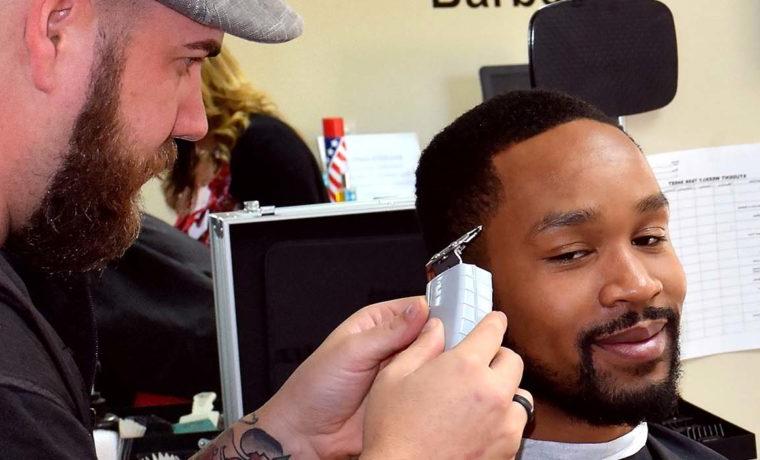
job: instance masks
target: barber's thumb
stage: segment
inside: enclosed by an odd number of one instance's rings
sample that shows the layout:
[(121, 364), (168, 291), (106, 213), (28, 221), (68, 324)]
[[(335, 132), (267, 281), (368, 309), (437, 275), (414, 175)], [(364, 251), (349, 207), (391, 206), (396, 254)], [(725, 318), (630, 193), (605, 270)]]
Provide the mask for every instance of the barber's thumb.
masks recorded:
[(409, 346), (419, 334), (425, 324), (428, 313), (428, 309), (425, 303), (420, 300), (413, 300), (404, 309), (385, 322), (352, 337), (353, 345), (361, 351), (361, 357), (371, 366), (383, 361)]
[(429, 318), (420, 334), (412, 344), (407, 348), (396, 356), (390, 364), (386, 368), (385, 372), (397, 375), (407, 375), (415, 371), (424, 364), (440, 355), (444, 350), (445, 340), (444, 336), (443, 323), (437, 318)]

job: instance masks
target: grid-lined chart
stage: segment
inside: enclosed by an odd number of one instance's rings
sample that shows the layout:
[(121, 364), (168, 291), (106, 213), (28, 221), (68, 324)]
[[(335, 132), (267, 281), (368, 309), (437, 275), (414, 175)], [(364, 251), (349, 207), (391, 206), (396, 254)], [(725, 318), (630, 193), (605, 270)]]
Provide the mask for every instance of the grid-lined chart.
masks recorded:
[(654, 155), (648, 157), (664, 193), (670, 201), (671, 213), (670, 233), (674, 245), (686, 272), (688, 288), (682, 319), (682, 355), (684, 359), (726, 352), (760, 348), (760, 144), (752, 144), (685, 151)]

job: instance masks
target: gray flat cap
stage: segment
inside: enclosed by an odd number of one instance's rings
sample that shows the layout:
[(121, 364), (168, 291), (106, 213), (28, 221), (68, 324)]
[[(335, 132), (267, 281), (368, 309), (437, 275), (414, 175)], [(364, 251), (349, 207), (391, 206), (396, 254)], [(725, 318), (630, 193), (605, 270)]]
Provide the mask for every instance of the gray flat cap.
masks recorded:
[(276, 43), (288, 41), (299, 36), (303, 30), (303, 22), (300, 16), (281, 0), (158, 0), (159, 2), (188, 17), (200, 23), (248, 40), (265, 43)]

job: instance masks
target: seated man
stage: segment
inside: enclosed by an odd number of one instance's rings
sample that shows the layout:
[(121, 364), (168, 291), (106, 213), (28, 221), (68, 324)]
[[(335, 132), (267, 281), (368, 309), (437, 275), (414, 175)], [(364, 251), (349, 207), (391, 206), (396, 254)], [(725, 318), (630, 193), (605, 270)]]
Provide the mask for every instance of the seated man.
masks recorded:
[(700, 444), (646, 420), (662, 420), (672, 412), (677, 400), (679, 318), (686, 290), (685, 274), (669, 241), (669, 206), (640, 148), (617, 124), (592, 106), (565, 95), (543, 91), (519, 91), (497, 97), (469, 111), (437, 135), (423, 153), (417, 173), (417, 206), (426, 242), (431, 253), (481, 223), (485, 232), (464, 255), (471, 262), (493, 272), (494, 304), (509, 316), (509, 329), (504, 343), (522, 356), (525, 366), (522, 386), (532, 392), (536, 403), (534, 424), (525, 430), (520, 459), (714, 459), (722, 457)]

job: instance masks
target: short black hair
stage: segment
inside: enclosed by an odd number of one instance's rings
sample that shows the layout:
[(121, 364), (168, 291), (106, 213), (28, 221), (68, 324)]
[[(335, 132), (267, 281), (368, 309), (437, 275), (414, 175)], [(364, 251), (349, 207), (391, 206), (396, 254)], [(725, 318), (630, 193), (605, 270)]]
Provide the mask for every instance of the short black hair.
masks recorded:
[[(493, 98), (468, 111), (434, 137), (422, 154), (416, 173), (416, 207), (426, 245), (430, 254), (439, 251), (461, 235), (486, 221), (495, 213), (502, 198), (502, 185), (493, 167), (492, 157), (513, 145), (533, 137), (560, 125), (579, 119), (589, 119), (620, 128), (616, 121), (586, 102), (562, 93), (544, 90), (512, 91)], [(476, 244), (467, 254), (470, 261), (483, 262), (480, 245)]]

